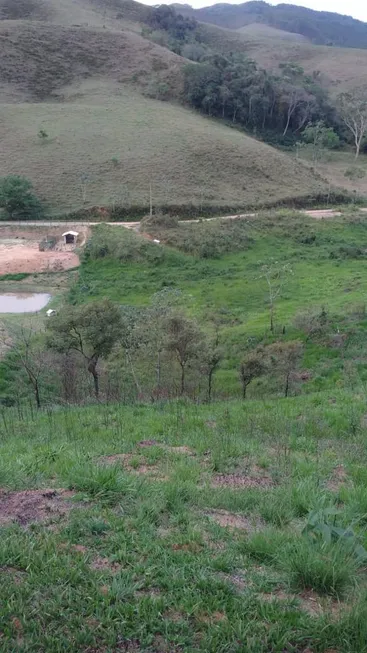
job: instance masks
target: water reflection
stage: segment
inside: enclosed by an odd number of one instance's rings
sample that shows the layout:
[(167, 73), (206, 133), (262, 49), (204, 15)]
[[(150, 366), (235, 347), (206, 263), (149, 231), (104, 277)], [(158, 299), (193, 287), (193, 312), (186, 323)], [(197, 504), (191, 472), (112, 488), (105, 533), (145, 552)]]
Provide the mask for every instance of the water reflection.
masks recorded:
[(24, 293), (20, 292), (18, 293), (8, 293), (0, 294), (0, 314), (9, 313), (20, 313), (37, 312), (46, 306), (52, 296), (46, 293)]

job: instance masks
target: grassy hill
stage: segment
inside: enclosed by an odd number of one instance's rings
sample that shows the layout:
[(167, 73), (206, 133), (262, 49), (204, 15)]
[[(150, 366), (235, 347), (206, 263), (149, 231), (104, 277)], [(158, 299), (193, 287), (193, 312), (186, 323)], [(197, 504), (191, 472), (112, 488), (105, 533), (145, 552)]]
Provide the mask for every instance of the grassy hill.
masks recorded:
[(175, 4), (176, 9), (184, 15), (193, 17), (200, 21), (232, 29), (238, 29), (246, 25), (257, 23), (263, 24), (292, 33), (301, 34), (314, 43), (335, 46), (358, 48), (367, 48), (367, 23), (336, 13), (315, 10), (290, 4), (279, 4), (274, 6), (262, 1), (254, 0), (240, 4), (219, 3), (214, 5), (198, 9), (194, 9), (188, 5)]
[[(219, 211), (304, 198), (311, 200), (325, 191), (325, 183), (305, 166), (294, 162), (287, 156), (234, 130), (179, 106), (183, 87), (183, 67), (188, 61), (138, 34), (150, 9), (138, 3), (117, 1), (108, 3), (64, 0), (60, 3), (50, 1), (41, 20), (39, 11), (46, 3), (36, 4), (38, 13), (27, 15), (28, 20), (0, 20), (0, 109), (2, 125), (2, 146), (0, 156), (0, 175), (19, 174), (30, 178), (39, 194), (47, 201), (49, 211), (58, 213), (95, 205), (121, 205), (146, 210), (149, 205), (149, 189), (152, 184), (154, 206), (187, 207), (194, 204), (197, 210)], [(37, 136), (41, 128), (49, 135), (44, 141)]]
[[(144, 97), (128, 86), (107, 84), (102, 80), (92, 79), (63, 89), (63, 102), (3, 105), (1, 109), (4, 133), (0, 158), (0, 174), (24, 174), (33, 181), (38, 192), (59, 212), (83, 206), (81, 183), (86, 176), (86, 204), (149, 206), (149, 188), (152, 183), (153, 205), (212, 207), (219, 210), (239, 206), (250, 206), (313, 196), (323, 192), (325, 185), (306, 167), (293, 161), (289, 156), (225, 126), (209, 120), (184, 108)], [(37, 134), (41, 127), (49, 134), (49, 142), (41, 143)]]

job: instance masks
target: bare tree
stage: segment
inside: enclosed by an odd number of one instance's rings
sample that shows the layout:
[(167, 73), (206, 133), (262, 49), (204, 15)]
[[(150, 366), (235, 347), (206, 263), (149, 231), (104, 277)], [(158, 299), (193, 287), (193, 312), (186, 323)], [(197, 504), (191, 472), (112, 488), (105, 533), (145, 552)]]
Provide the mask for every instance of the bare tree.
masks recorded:
[(270, 345), (266, 349), (266, 353), (270, 358), (270, 362), (279, 373), (284, 376), (284, 396), (288, 398), (291, 378), (297, 368), (303, 354), (303, 343), (297, 340), (296, 341), (276, 342)]
[(37, 408), (40, 409), (42, 405), (41, 394), (41, 387), (44, 373), (47, 368), (47, 359), (42, 345), (40, 332), (30, 323), (26, 326), (17, 327), (12, 334), (12, 345), (11, 354), (9, 358), (10, 367), (23, 369), (25, 373), (27, 380), (32, 389), (34, 396)]
[(201, 349), (199, 355), (200, 372), (207, 377), (208, 384), (207, 391), (207, 399), (210, 404), (212, 398), (213, 380), (214, 375), (223, 357), (223, 352), (219, 342), (219, 331), (217, 328), (214, 337), (207, 340)]
[(310, 113), (314, 97), (306, 91), (303, 87), (295, 86), (291, 84), (285, 84), (283, 87), (282, 100), (286, 107), (286, 121), (283, 133), (283, 137), (287, 134), (290, 124), (292, 118), (298, 110), (302, 110), (300, 113), (299, 120), (296, 131), (300, 130), (305, 123), (309, 120)]
[(269, 263), (262, 265), (260, 277), (265, 279), (268, 287), (268, 294), (270, 310), (270, 331), (274, 333), (274, 323), (275, 305), (277, 300), (281, 294), (284, 287), (289, 277), (293, 272), (289, 264), (280, 264), (272, 259), (270, 259)]
[(342, 93), (338, 98), (338, 107), (340, 115), (344, 123), (353, 136), (355, 148), (355, 158), (358, 158), (362, 141), (367, 132), (367, 91), (356, 91), (353, 93)]
[(183, 315), (179, 314), (169, 316), (165, 322), (165, 329), (167, 334), (166, 349), (173, 353), (181, 369), (180, 388), (181, 396), (185, 391), (186, 371), (189, 363), (198, 358), (203, 339), (203, 335), (195, 321), (188, 318)]
[(244, 358), (240, 366), (240, 377), (243, 394), (243, 399), (246, 399), (247, 388), (254, 379), (258, 378), (264, 374), (266, 370), (266, 366), (264, 358), (264, 353), (262, 349), (259, 348), (248, 353)]

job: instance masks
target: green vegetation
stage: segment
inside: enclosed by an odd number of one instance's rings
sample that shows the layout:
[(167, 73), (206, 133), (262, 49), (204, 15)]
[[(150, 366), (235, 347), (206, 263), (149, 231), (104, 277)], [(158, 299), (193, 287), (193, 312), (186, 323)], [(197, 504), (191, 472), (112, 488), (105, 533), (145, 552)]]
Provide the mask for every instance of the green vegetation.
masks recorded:
[(24, 219), (40, 219), (43, 215), (43, 208), (41, 203), (34, 193), (32, 183), (24, 177), (14, 175), (10, 175), (0, 179), (0, 208), (4, 210), (5, 219), (15, 220)]
[[(36, 415), (24, 407), (18, 415), (11, 409), (2, 410), (0, 482), (9, 492), (1, 497), (2, 514), (0, 556), (3, 608), (0, 619), (3, 651), (15, 649), (53, 651), (131, 650), (154, 653), (166, 650), (221, 653), (236, 648), (262, 653), (272, 650), (303, 651), (307, 647), (320, 653), (330, 649), (351, 653), (364, 652), (366, 640), (365, 563), (354, 553), (356, 546), (366, 545), (365, 511), (358, 498), (366, 489), (365, 425), (355, 430), (355, 423), (364, 424), (365, 396), (334, 391), (322, 395), (267, 402), (238, 402), (201, 406), (181, 402), (131, 407), (116, 404), (49, 411)], [(353, 528), (352, 544), (342, 539), (324, 543), (310, 539), (310, 527), (317, 509), (336, 523), (342, 530)]]

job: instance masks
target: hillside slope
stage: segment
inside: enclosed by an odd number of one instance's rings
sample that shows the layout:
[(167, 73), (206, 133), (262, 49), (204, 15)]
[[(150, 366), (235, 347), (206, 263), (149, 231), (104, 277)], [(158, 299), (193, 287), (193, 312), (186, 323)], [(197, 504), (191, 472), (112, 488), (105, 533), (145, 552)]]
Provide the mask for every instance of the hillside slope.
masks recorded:
[(39, 99), (46, 98), (64, 85), (76, 80), (97, 75), (120, 82), (129, 82), (143, 88), (153, 80), (168, 83), (171, 96), (179, 97), (182, 87), (182, 77), (181, 72), (184, 60), (170, 51), (155, 44), (130, 31), (113, 32), (108, 30), (66, 27), (40, 22), (12, 21), (0, 21), (0, 102), (2, 85), (6, 101), (11, 100), (13, 91), (16, 100), (20, 93)]
[(290, 34), (258, 24), (249, 25), (242, 29), (236, 30), (227, 29), (207, 24), (202, 24), (202, 39), (209, 47), (225, 53), (236, 52), (242, 52), (254, 60), (262, 67), (268, 70), (276, 71), (280, 63), (290, 61), (300, 64), (304, 69), (306, 73), (320, 72), (322, 84), (333, 94), (365, 86), (367, 82), (367, 49), (331, 47), (313, 44), (298, 34)]
[[(222, 207), (245, 207), (314, 195), (323, 191), (324, 185), (309, 169), (281, 152), (227, 127), (183, 108), (144, 97), (130, 87), (96, 78), (63, 88), (64, 102), (2, 105), (1, 116), (3, 135), (0, 156), (0, 176), (11, 173), (25, 175), (33, 181), (38, 192), (59, 212), (83, 207), (83, 193), (87, 204), (149, 206), (149, 188), (152, 183), (154, 205), (168, 205)], [(37, 135), (40, 127), (49, 134), (48, 142), (42, 143)]]
[(175, 3), (174, 7), (184, 15), (193, 17), (200, 21), (232, 29), (237, 29), (252, 23), (263, 23), (270, 26), (293, 33), (300, 33), (316, 44), (330, 45), (355, 48), (367, 48), (367, 23), (336, 13), (315, 10), (290, 4), (280, 4), (273, 6), (261, 0), (255, 0), (239, 4), (220, 3), (194, 10), (190, 5)]

